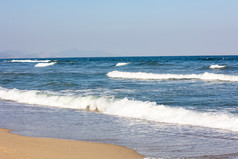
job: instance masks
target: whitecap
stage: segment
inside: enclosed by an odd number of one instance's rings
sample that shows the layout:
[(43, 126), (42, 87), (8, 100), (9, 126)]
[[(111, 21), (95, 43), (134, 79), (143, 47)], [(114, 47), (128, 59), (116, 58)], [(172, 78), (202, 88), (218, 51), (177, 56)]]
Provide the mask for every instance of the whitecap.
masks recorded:
[(46, 63), (52, 61), (50, 60), (12, 60), (9, 62), (20, 63), (39, 63), (37, 62)]
[(208, 68), (213, 69), (217, 69), (226, 68), (226, 66), (224, 65), (212, 65)]
[(34, 66), (35, 67), (45, 67), (54, 65), (56, 62), (52, 62), (50, 63), (39, 63)]
[(202, 74), (159, 74), (153, 73), (135, 72), (127, 72), (114, 71), (107, 73), (107, 76), (113, 78), (123, 78), (128, 79), (147, 80), (173, 80), (171, 79), (180, 80), (184, 79), (188, 80), (195, 79), (213, 81), (225, 81), (238, 82), (238, 76), (232, 75), (218, 74), (210, 73), (206, 72)]
[(124, 66), (129, 64), (131, 63), (118, 63), (114, 66)]

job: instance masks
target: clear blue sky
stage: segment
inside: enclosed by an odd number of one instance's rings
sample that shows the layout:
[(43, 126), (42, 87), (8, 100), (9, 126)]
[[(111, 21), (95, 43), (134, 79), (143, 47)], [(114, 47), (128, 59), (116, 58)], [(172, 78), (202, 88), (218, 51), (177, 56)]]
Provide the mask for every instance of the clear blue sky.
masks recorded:
[(210, 55), (229, 54), (238, 55), (238, 0), (0, 0), (0, 51), (9, 50), (22, 50), (37, 53), (45, 53), (58, 52), (69, 49), (75, 48), (87, 50), (101, 50), (119, 55), (155, 55), (159, 56), (164, 55)]

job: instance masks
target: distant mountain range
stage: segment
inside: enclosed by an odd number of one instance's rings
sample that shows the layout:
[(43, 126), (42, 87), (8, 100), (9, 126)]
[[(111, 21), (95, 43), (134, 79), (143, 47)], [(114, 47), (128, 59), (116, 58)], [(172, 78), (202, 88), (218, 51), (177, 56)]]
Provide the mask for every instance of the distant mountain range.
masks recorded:
[(113, 54), (99, 50), (87, 50), (73, 49), (69, 49), (71, 50), (67, 50), (57, 53), (50, 53), (49, 55), (45, 54), (41, 54), (39, 53), (37, 54), (31, 53), (24, 51), (18, 50), (14, 50), (4, 51), (0, 52), (0, 58), (4, 59), (5, 58), (37, 58), (42, 57), (40, 58), (64, 57), (112, 57), (117, 55)]

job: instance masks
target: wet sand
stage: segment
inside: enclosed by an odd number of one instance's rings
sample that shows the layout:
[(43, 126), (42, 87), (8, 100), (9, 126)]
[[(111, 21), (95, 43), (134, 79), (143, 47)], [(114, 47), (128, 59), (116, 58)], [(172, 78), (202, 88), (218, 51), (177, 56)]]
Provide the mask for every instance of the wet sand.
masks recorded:
[(0, 158), (3, 159), (62, 159), (140, 159), (145, 158), (134, 150), (129, 149), (121, 146), (107, 144), (86, 142), (82, 141), (76, 141), (57, 139), (42, 138), (28, 137), (18, 135), (10, 133), (10, 130), (4, 129), (0, 129)]

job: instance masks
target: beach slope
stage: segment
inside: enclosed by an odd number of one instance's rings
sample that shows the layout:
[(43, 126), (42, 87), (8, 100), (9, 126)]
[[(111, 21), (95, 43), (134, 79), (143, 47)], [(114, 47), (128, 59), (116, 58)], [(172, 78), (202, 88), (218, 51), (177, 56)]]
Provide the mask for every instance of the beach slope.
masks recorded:
[(140, 159), (144, 158), (143, 156), (138, 154), (133, 150), (121, 146), (106, 144), (78, 141), (65, 140), (57, 139), (39, 138), (22, 136), (9, 133), (10, 130), (4, 129), (0, 129), (0, 158), (3, 159), (62, 159), (119, 159)]

